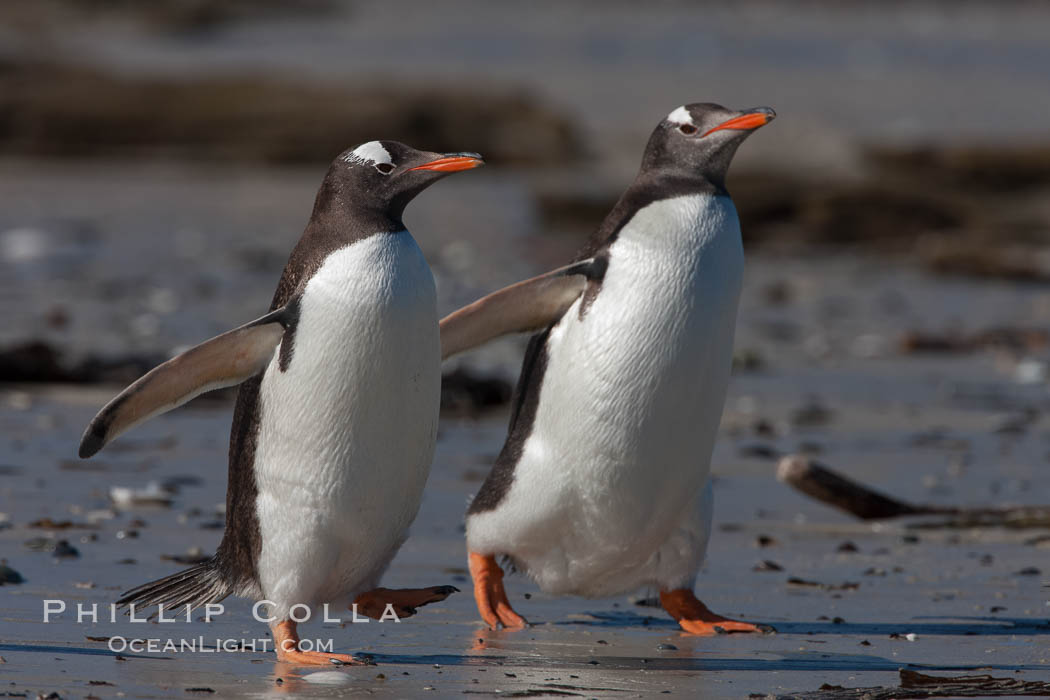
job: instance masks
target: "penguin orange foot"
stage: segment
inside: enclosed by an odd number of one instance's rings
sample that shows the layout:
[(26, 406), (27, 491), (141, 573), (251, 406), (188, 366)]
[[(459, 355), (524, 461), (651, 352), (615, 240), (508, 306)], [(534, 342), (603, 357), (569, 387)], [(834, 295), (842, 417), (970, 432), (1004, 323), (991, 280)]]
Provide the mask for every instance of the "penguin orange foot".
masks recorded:
[(662, 607), (679, 623), (683, 630), (696, 635), (711, 636), (724, 632), (761, 632), (760, 627), (754, 624), (733, 620), (714, 613), (696, 597), (692, 591), (687, 589), (677, 589), (670, 591), (661, 591), (660, 600)]
[(446, 585), (415, 589), (396, 589), (378, 588), (360, 595), (354, 600), (354, 611), (373, 619), (383, 619), (384, 615), (388, 615), (388, 605), (392, 608), (398, 619), (414, 615), (418, 607), (443, 600), (453, 593), (460, 590), (452, 586)]
[(503, 572), (493, 556), (469, 552), (469, 568), (474, 584), (474, 591), (476, 603), (482, 618), (491, 629), (498, 629), (500, 623), (506, 628), (520, 629), (528, 626), (527, 621), (512, 609), (502, 583)]
[(290, 619), (270, 624), (278, 661), (299, 665), (332, 665), (333, 663), (349, 665), (370, 665), (369, 662), (357, 659), (350, 655), (312, 650), (300, 650), (300, 637), (297, 632), (297, 624)]

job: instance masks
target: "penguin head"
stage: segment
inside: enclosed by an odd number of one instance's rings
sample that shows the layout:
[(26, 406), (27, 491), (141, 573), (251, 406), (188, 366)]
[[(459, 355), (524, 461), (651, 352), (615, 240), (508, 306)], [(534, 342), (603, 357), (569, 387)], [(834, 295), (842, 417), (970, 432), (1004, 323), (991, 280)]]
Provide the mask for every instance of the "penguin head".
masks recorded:
[(773, 120), (776, 116), (774, 111), (766, 106), (742, 111), (734, 111), (713, 103), (693, 103), (676, 108), (661, 122), (653, 133), (647, 146), (642, 166), (643, 171), (668, 171), (673, 174), (701, 175), (716, 185), (722, 186), (730, 163), (738, 147), (751, 132)]
[(451, 153), (438, 153), (418, 150), (396, 141), (370, 141), (345, 151), (334, 160), (325, 179), (326, 185), (351, 197), (361, 206), (384, 211), (393, 218), (399, 218), (408, 203), (427, 187), (448, 174), (481, 166), (484, 162), (479, 154), (467, 152)]

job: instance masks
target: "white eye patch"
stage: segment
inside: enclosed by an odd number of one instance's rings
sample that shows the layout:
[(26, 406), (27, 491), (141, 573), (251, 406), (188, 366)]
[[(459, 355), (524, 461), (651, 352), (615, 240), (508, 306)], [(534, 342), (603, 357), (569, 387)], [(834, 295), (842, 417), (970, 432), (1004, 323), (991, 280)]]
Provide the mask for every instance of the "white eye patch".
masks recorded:
[(685, 106), (680, 106), (670, 113), (667, 117), (667, 121), (676, 124), (693, 124), (692, 118)]
[(380, 164), (393, 165), (392, 158), (389, 152), (383, 147), (379, 141), (371, 141), (358, 146), (355, 150), (345, 156), (344, 160), (349, 163), (357, 163), (371, 165), (376, 165)]

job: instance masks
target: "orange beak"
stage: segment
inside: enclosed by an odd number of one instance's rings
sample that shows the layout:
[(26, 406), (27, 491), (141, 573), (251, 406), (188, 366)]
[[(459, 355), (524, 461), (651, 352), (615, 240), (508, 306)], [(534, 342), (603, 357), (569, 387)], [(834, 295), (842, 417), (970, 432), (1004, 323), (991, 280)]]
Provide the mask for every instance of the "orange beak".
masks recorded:
[(451, 154), (419, 166), (408, 169), (408, 171), (421, 170), (429, 170), (439, 172), (456, 172), (475, 168), (484, 164), (484, 162), (478, 154)]
[(765, 107), (731, 119), (709, 130), (701, 135), (703, 137), (717, 131), (726, 129), (741, 130), (752, 130), (760, 127), (770, 122), (775, 117), (775, 113), (771, 109)]

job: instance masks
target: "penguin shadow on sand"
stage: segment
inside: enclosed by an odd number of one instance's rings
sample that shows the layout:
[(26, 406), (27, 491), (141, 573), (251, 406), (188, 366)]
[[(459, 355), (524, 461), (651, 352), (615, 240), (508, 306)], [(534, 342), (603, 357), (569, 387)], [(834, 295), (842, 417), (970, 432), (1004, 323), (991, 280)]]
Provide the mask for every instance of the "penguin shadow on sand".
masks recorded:
[[(905, 638), (910, 634), (921, 636), (1023, 636), (1050, 635), (1050, 618), (1017, 618), (982, 616), (918, 616), (902, 622), (791, 621), (773, 620), (755, 622), (774, 631), (778, 635), (847, 635), (871, 637)], [(550, 623), (556, 625), (602, 627), (642, 627), (680, 631), (675, 620), (643, 615), (629, 611), (588, 611), (584, 614), (592, 618), (557, 621)]]
[[(560, 653), (566, 646), (557, 644), (558, 653), (543, 653), (549, 646), (542, 643), (530, 644), (528, 654), (520, 654), (522, 630), (492, 630), (483, 627), (474, 630), (469, 651), (464, 655), (447, 654), (405, 656), (376, 654), (373, 659), (380, 664), (437, 664), (447, 666), (490, 666), (497, 663), (502, 669), (521, 668), (580, 669), (615, 671), (797, 671), (820, 672), (897, 672), (903, 668), (919, 671), (965, 672), (978, 670), (1005, 671), (1050, 671), (1050, 665), (1030, 664), (958, 664), (912, 663), (877, 653), (847, 653), (831, 650), (791, 650), (774, 648), (704, 647), (707, 638), (681, 633), (684, 639), (696, 640), (695, 644), (668, 645), (648, 656), (615, 655), (616, 643), (608, 647), (609, 655), (587, 655), (571, 651)], [(988, 618), (950, 618), (960, 620), (960, 624), (919, 623), (912, 625), (901, 623), (863, 623), (852, 625), (832, 625), (836, 634), (854, 634), (882, 638), (904, 628), (921, 635), (974, 634), (1045, 634), (1048, 629), (1044, 621), (995, 619), (1000, 625), (978, 624), (982, 631), (975, 632), (970, 620), (982, 623)], [(547, 624), (618, 628), (633, 624), (675, 631), (678, 626), (671, 620), (657, 620), (637, 615), (614, 614), (612, 619), (561, 621)], [(820, 635), (823, 628), (819, 623), (788, 623), (789, 634)], [(741, 639), (755, 639), (754, 635), (733, 634)], [(598, 619), (607, 613), (588, 613)]]

